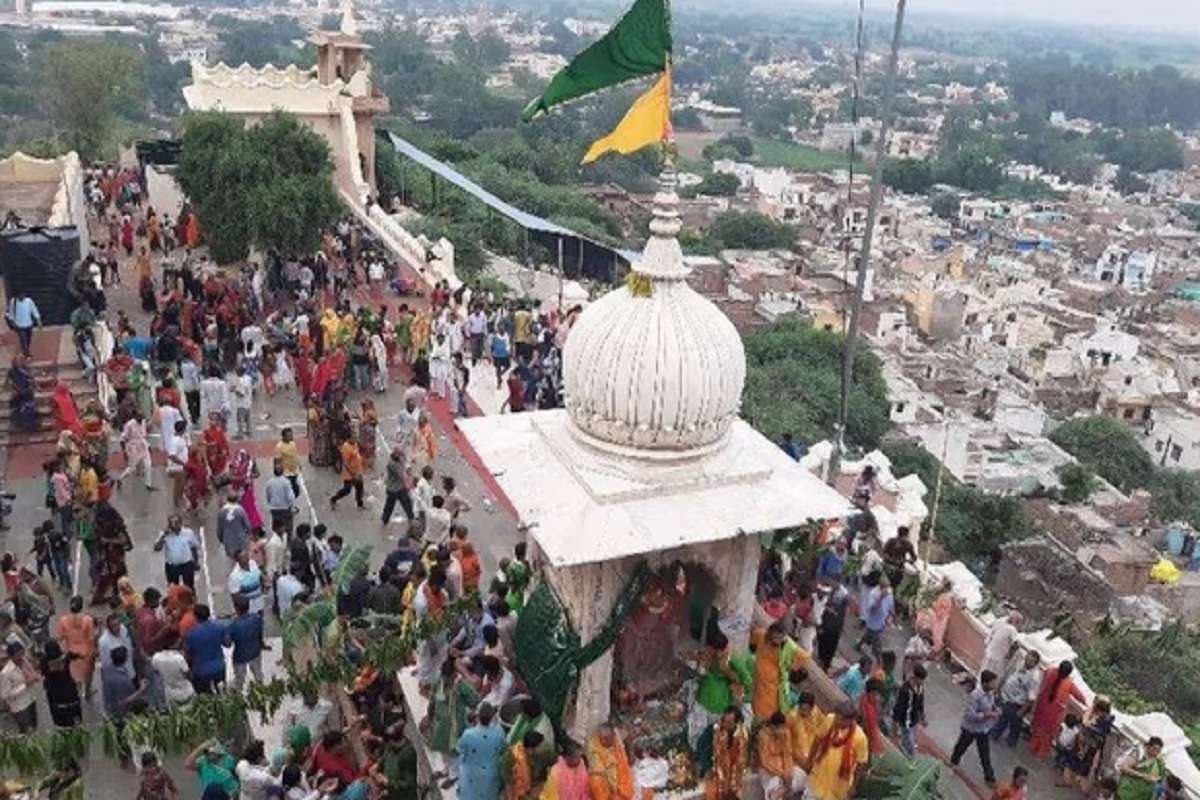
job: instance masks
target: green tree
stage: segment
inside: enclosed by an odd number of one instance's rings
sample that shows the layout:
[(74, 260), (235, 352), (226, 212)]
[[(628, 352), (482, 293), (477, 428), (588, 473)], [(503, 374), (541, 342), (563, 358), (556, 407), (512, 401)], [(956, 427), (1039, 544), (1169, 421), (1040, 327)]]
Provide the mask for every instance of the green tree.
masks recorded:
[(934, 178), (936, 183), (945, 183), (975, 192), (988, 192), (994, 190), (1004, 182), (1005, 176), (1000, 166), (994, 146), (980, 144), (960, 148), (951, 152), (940, 155), (934, 165)]
[(182, 188), (196, 206), (214, 258), (223, 264), (245, 258), (251, 246), (291, 253), (310, 252), (319, 246), (321, 231), (336, 221), (343, 209), (332, 184), (333, 167), (325, 140), (290, 116), (277, 111), (258, 124), (244, 129), (238, 120), (216, 111), (185, 116), (183, 127), (183, 148), (178, 176)]
[(1116, 177), (1114, 181), (1114, 186), (1121, 194), (1125, 195), (1145, 192), (1149, 190), (1149, 183), (1127, 167), (1121, 166), (1118, 170)]
[(904, 158), (890, 160), (884, 164), (883, 177), (884, 184), (898, 191), (909, 194), (925, 194), (933, 184), (932, 168), (928, 162), (917, 159)]
[(1068, 463), (1059, 467), (1057, 472), (1061, 486), (1061, 497), (1067, 504), (1078, 504), (1086, 502), (1098, 485), (1093, 471), (1083, 465), (1075, 463)]
[(720, 243), (721, 249), (741, 249), (760, 250), (792, 247), (795, 240), (795, 230), (786, 224), (778, 223), (758, 212), (743, 212), (729, 211), (721, 214), (713, 221), (706, 233), (707, 238)]
[(713, 196), (734, 196), (740, 187), (740, 183), (737, 177), (729, 173), (710, 173), (705, 175), (700, 184), (696, 186), (697, 194)]
[(1155, 470), (1151, 457), (1142, 447), (1132, 429), (1121, 422), (1100, 416), (1074, 418), (1052, 431), (1051, 440), (1075, 457), (1079, 462), (1124, 492), (1149, 487), (1154, 480)]
[(931, 198), (931, 208), (934, 214), (943, 219), (950, 220), (957, 219), (960, 210), (961, 202), (958, 196), (949, 192), (943, 192), (935, 195)]
[(1200, 527), (1200, 475), (1194, 472), (1175, 469), (1163, 469), (1158, 471), (1150, 488), (1151, 494), (1151, 510), (1154, 516), (1160, 523), (1167, 524), (1181, 521), (1186, 522), (1194, 527)]
[(458, 63), (482, 70), (490, 70), (507, 62), (511, 55), (511, 49), (507, 41), (493, 30), (487, 30), (477, 37), (473, 37), (465, 31), (460, 31), (451, 43), (452, 51)]
[[(775, 441), (790, 432), (801, 441), (814, 442), (831, 437), (838, 412), (844, 340), (839, 334), (812, 328), (806, 321), (789, 319), (757, 329), (746, 335), (747, 377), (743, 401), (743, 414), (757, 429)], [(856, 349), (854, 378), (851, 389), (846, 436), (852, 446), (875, 448), (889, 427), (887, 391), (878, 358), (865, 346)]]
[(46, 101), (52, 117), (59, 126), (63, 142), (86, 160), (95, 159), (108, 154), (116, 107), (132, 102), (141, 87), (141, 58), (138, 51), (108, 42), (57, 42), (47, 47), (42, 75)]

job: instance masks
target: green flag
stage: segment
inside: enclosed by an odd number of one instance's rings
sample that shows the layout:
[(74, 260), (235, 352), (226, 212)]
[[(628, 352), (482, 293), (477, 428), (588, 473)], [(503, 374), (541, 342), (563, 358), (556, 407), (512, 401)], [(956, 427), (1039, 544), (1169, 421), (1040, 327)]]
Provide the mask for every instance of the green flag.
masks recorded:
[(628, 12), (605, 36), (582, 52), (552, 79), (542, 96), (530, 102), (523, 114), (523, 119), (527, 121), (559, 104), (632, 79), (662, 72), (666, 66), (671, 50), (671, 35), (666, 0), (637, 0)]

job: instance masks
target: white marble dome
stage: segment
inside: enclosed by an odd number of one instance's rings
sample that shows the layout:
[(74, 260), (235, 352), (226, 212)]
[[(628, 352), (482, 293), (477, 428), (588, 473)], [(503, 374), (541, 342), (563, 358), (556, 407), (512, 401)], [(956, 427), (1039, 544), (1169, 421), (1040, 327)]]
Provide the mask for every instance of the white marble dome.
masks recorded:
[(629, 285), (615, 290), (588, 306), (575, 323), (566, 340), (563, 357), (565, 404), (576, 431), (593, 445), (653, 457), (683, 457), (690, 451), (705, 451), (722, 444), (738, 412), (745, 378), (745, 355), (740, 336), (724, 313), (684, 282), (688, 273), (677, 238), (679, 223), (673, 173), (665, 172), (656, 198), (650, 238), (641, 262), (633, 267), (644, 288), (632, 292)]

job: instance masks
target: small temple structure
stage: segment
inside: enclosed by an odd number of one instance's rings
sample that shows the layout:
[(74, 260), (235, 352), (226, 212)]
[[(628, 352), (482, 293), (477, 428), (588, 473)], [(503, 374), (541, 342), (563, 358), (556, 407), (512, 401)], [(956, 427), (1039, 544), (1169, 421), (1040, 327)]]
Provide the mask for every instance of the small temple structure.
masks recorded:
[(684, 740), (694, 689), (694, 667), (707, 630), (717, 625), (736, 649), (747, 647), (753, 617), (762, 535), (848, 514), (848, 502), (738, 416), (746, 370), (744, 347), (734, 326), (718, 308), (690, 287), (677, 236), (681, 228), (674, 171), (667, 167), (655, 197), (650, 239), (626, 286), (610, 292), (584, 310), (570, 331), (564, 349), (565, 409), (462, 419), (458, 424), (526, 525), (535, 586), (518, 621), (515, 649), (518, 673), (564, 730), (582, 741), (603, 722), (620, 722), (629, 748), (643, 742), (666, 748)]
[(211, 67), (192, 62), (192, 84), (182, 89), (189, 109), (222, 111), (243, 117), (252, 124), (278, 109), (293, 114), (328, 141), (335, 169), (334, 186), (353, 208), (363, 209), (375, 192), (375, 149), (374, 116), (389, 112), (389, 101), (373, 83), (367, 52), (371, 49), (360, 37), (352, 3), (346, 0), (339, 32), (318, 31), (309, 39), (317, 48), (316, 68), (302, 68), (292, 65), (282, 68), (268, 65), (258, 70), (246, 64), (237, 67), (219, 63)]

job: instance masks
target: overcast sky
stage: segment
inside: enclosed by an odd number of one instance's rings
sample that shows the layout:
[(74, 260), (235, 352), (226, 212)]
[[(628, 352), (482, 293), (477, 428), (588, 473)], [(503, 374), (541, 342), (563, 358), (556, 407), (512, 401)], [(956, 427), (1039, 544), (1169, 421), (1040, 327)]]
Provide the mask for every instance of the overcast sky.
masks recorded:
[[(1149, 27), (1184, 34), (1190, 29), (1200, 40), (1200, 0), (1057, 0), (910, 0), (908, 7), (912, 11), (946, 11), (961, 14), (977, 14), (1009, 18), (1041, 19), (1085, 25)], [(879, 0), (868, 0), (868, 6), (883, 7), (890, 4)]]

